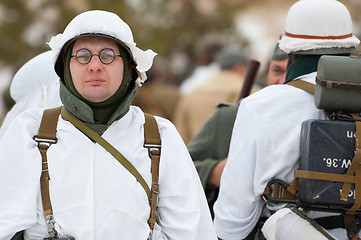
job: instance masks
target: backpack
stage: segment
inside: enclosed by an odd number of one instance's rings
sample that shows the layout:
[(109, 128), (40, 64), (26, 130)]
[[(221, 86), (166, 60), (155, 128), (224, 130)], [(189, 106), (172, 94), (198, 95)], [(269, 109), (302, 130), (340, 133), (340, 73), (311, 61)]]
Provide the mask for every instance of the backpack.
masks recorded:
[[(341, 213), (343, 217), (335, 216), (334, 221), (329, 217), (320, 225), (331, 228), (341, 227), (346, 228), (350, 240), (356, 235), (361, 226), (360, 222), (361, 204), (361, 120), (359, 115), (361, 111), (361, 57), (333, 56), (323, 55), (319, 61), (316, 79), (316, 86), (299, 80), (292, 80), (289, 84), (314, 94), (315, 104), (317, 108), (325, 110), (329, 120), (319, 120), (311, 119), (302, 123), (300, 144), (300, 166), (295, 172), (295, 181), (289, 184), (277, 179), (270, 181), (262, 197), (268, 202), (273, 203), (288, 203), (296, 208), (300, 207), (305, 210), (312, 210)], [(335, 226), (331, 226), (334, 222), (340, 222)], [(302, 212), (302, 217), (306, 217)]]

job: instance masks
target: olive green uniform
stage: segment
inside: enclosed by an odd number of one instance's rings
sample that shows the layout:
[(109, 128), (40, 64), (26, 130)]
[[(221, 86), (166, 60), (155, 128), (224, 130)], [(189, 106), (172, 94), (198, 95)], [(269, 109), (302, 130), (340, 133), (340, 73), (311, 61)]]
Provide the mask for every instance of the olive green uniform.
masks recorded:
[(188, 149), (193, 160), (201, 180), (207, 199), (210, 208), (213, 216), (213, 205), (217, 198), (219, 189), (209, 184), (208, 179), (211, 172), (215, 165), (220, 161), (227, 158), (229, 149), (232, 131), (238, 108), (239, 103), (234, 104), (219, 104), (213, 114), (209, 117), (200, 130), (188, 145)]

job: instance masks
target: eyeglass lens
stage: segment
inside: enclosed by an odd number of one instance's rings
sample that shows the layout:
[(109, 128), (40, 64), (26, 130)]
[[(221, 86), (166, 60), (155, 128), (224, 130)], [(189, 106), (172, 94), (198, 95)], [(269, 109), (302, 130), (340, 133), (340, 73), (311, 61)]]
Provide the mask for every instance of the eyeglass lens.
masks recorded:
[(99, 54), (91, 54), (90, 50), (86, 49), (87, 48), (82, 48), (77, 51), (75, 56), (78, 62), (82, 64), (86, 64), (90, 62), (93, 56), (98, 56), (100, 60), (103, 64), (109, 64), (113, 62), (116, 56), (113, 50), (108, 48), (102, 49)]

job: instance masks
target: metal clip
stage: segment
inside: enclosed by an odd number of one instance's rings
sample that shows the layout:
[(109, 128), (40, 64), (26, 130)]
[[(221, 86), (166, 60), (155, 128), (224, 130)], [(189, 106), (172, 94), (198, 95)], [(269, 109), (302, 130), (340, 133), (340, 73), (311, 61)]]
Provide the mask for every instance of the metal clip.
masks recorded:
[(155, 186), (157, 186), (158, 188), (156, 189), (160, 189), (159, 188), (159, 183), (152, 182), (151, 189), (152, 192), (158, 194), (159, 194), (159, 191), (156, 191), (154, 187)]
[(152, 240), (153, 238), (153, 231), (154, 230), (150, 229), (150, 232), (148, 237), (147, 240)]
[(48, 239), (55, 239), (53, 238), (57, 239), (59, 238), (58, 234), (55, 228), (55, 220), (52, 214), (49, 214), (45, 216), (46, 222), (46, 223), (48, 230), (49, 238), (45, 238)]
[(143, 147), (147, 148), (148, 150), (148, 154), (151, 159), (152, 157), (152, 150), (157, 150), (159, 151), (159, 155), (161, 150), (161, 145), (157, 144), (146, 144), (144, 143)]
[(53, 139), (49, 139), (39, 138), (38, 135), (34, 135), (36, 136), (33, 136), (33, 140), (37, 142), (39, 147), (42, 144), (47, 145), (45, 146), (50, 147), (51, 144), (56, 144), (58, 140), (57, 138)]

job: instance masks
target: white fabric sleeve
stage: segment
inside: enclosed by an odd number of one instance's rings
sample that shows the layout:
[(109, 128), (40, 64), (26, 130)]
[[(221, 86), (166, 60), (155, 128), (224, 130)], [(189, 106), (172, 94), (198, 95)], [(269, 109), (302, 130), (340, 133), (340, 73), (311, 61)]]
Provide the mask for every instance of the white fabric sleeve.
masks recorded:
[(12, 121), (4, 136), (0, 140), (0, 154), (1, 158), (0, 165), (0, 197), (0, 240), (7, 240), (17, 232), (27, 228), (36, 223), (37, 217), (37, 198), (40, 187), (39, 180), (41, 173), (41, 159), (39, 151), (35, 143), (32, 138), (39, 126), (40, 120), (23, 113)]
[(221, 179), (221, 183), (219, 196), (214, 208), (215, 214), (215, 218), (214, 222), (216, 231), (219, 237), (223, 239), (243, 239), (250, 233), (256, 224), (261, 213), (263, 204), (260, 198), (257, 198), (254, 188), (254, 183), (256, 163), (255, 159), (257, 156), (257, 140), (256, 137), (258, 125), (248, 123), (252, 117), (248, 111), (243, 108), (241, 104), (237, 114), (232, 136), (228, 161), (223, 172)]
[(160, 190), (158, 207), (159, 219), (159, 225), (162, 229), (162, 232), (170, 239), (185, 239), (189, 240), (194, 239), (217, 239), (213, 226), (209, 210), (201, 183), (193, 163), (186, 147), (180, 136), (173, 125), (168, 120), (157, 118), (162, 140), (162, 146), (160, 164)]

